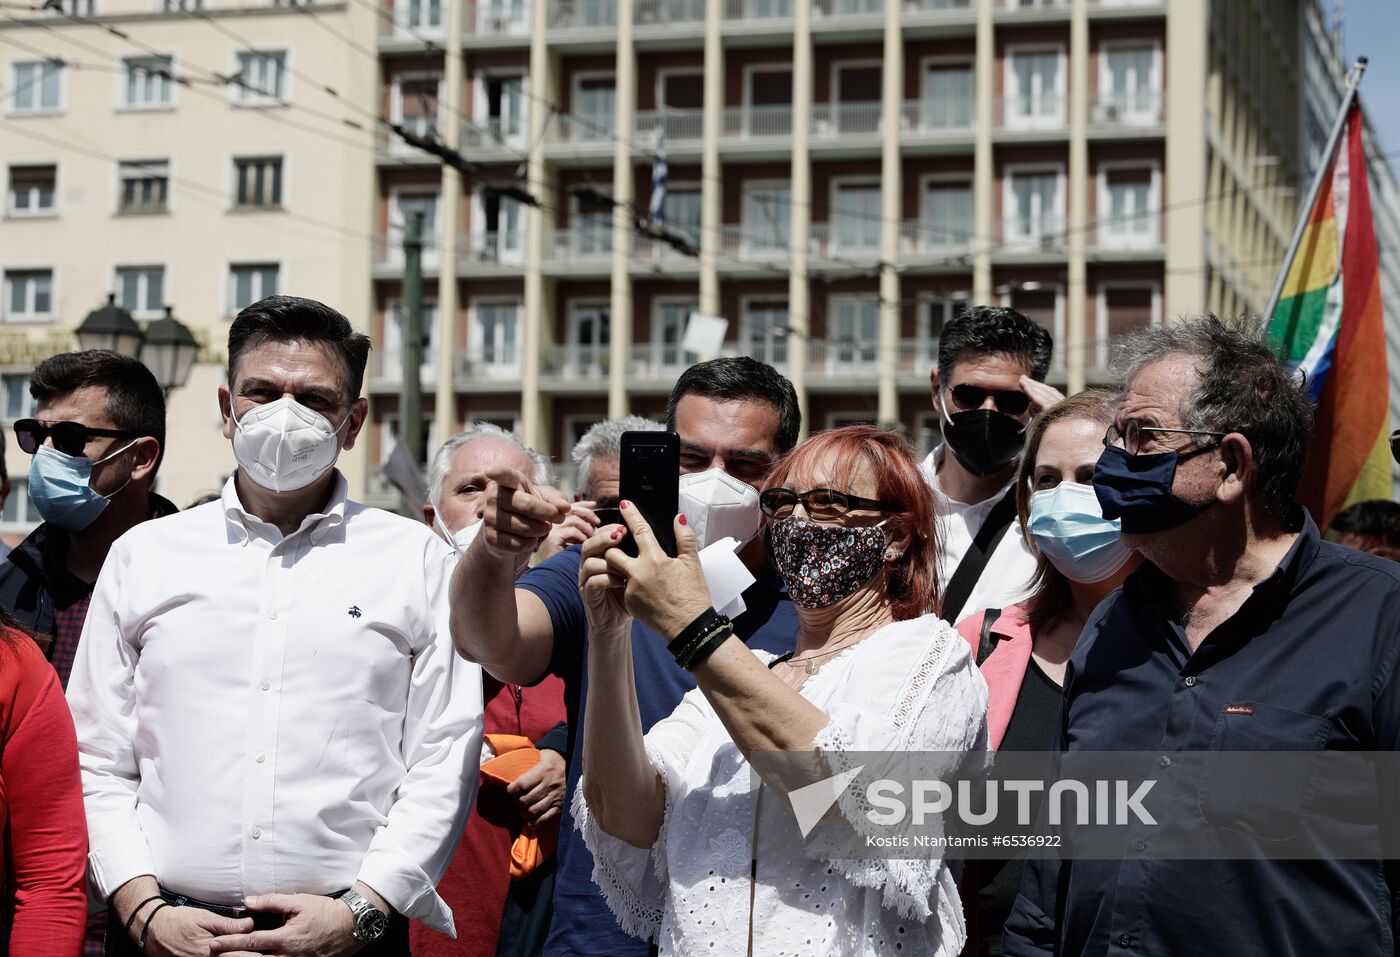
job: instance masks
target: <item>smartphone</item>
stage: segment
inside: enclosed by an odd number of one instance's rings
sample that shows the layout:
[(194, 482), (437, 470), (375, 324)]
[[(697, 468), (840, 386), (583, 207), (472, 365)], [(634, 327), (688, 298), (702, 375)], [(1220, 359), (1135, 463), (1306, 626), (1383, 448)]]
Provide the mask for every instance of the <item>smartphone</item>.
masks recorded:
[[(674, 519), (679, 511), (679, 436), (674, 432), (629, 431), (622, 434), (619, 468), (620, 497), (640, 510), (666, 554), (674, 557), (677, 552), (673, 526)], [(638, 554), (636, 542), (631, 535), (624, 540), (622, 547), (627, 554), (634, 556)]]

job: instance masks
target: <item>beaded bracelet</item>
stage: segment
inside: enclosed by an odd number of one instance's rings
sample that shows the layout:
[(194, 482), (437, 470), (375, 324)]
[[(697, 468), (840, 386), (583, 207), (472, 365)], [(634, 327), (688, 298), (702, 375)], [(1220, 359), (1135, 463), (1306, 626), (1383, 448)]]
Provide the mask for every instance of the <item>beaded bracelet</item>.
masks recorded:
[(700, 645), (708, 634), (721, 624), (728, 624), (730, 620), (709, 607), (698, 616), (667, 644), (667, 648), (684, 668), (685, 662)]
[(706, 634), (695, 649), (680, 663), (688, 670), (692, 670), (702, 663), (727, 640), (734, 635), (734, 629), (732, 623), (726, 621)]

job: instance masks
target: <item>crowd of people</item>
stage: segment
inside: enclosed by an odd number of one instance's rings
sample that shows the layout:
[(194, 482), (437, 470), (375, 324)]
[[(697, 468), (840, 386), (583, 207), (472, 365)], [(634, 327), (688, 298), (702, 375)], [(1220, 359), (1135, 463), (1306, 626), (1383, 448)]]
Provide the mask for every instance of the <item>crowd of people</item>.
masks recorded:
[[(572, 449), (573, 498), (558, 490), (551, 462), (514, 433), (477, 422), (432, 455), (420, 522), (352, 502), (336, 459), (361, 438), (369, 340), (329, 305), (284, 295), (250, 305), (231, 324), (219, 406), (236, 465), (219, 495), (181, 511), (154, 491), (166, 446), (163, 392), (140, 362), (97, 350), (53, 356), (33, 370), (34, 417), (14, 423), (14, 439), (32, 458), (28, 490), (44, 523), (0, 562), (0, 809), (5, 816), (0, 928), (10, 955), (253, 955), (679, 955), (1393, 953), (1400, 880), (1379, 846), (1371, 860), (961, 859), (927, 849), (903, 858), (765, 857), (755, 852), (757, 822), (780, 782), (753, 783), (748, 758), (757, 752), (804, 752), (840, 774), (863, 752), (1102, 751), (1178, 752), (1280, 750), (1392, 751), (1400, 747), (1400, 505), (1363, 501), (1334, 517), (1330, 542), (1295, 500), (1312, 416), (1302, 385), (1247, 326), (1194, 317), (1134, 335), (1123, 347), (1120, 387), (1065, 396), (1045, 382), (1054, 343), (1043, 328), (1010, 308), (972, 307), (947, 324), (929, 380), (943, 442), (921, 461), (899, 431), (860, 424), (804, 436), (797, 393), (777, 370), (748, 356), (701, 361), (678, 376), (661, 423), (633, 416), (599, 422)], [(623, 433), (674, 431), (681, 449), (674, 556), (619, 485)], [(703, 555), (731, 547), (752, 584), (717, 610)]]

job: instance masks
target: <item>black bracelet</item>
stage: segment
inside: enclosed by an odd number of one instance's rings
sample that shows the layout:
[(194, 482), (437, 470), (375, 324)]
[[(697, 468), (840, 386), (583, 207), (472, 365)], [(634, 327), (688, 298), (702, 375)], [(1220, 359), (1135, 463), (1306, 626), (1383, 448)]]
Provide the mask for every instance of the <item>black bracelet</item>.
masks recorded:
[(705, 635), (703, 641), (691, 652), (681, 664), (688, 670), (693, 670), (701, 664), (734, 634), (733, 624), (727, 621)]
[(682, 666), (689, 652), (695, 650), (697, 640), (711, 631), (719, 624), (729, 622), (728, 618), (718, 613), (713, 607), (709, 607), (698, 616), (667, 644), (667, 648)]
[(140, 938), (137, 944), (138, 948), (144, 951), (148, 933), (153, 917), (157, 913), (163, 908), (173, 906), (168, 902), (163, 900), (156, 907), (152, 909), (143, 926)]
[(141, 909), (151, 902), (164, 900), (162, 895), (158, 894), (147, 898), (138, 903), (131, 913), (124, 927), (124, 933), (129, 939), (132, 926)]

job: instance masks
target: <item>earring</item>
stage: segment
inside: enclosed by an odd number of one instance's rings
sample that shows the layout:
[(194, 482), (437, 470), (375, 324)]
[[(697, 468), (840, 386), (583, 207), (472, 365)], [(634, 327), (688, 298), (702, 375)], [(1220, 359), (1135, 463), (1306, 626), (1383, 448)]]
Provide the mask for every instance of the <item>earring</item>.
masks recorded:
[(885, 561), (889, 562), (896, 561), (901, 558), (903, 553), (892, 549), (887, 549), (884, 556)]

